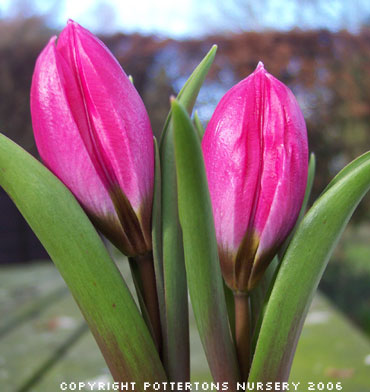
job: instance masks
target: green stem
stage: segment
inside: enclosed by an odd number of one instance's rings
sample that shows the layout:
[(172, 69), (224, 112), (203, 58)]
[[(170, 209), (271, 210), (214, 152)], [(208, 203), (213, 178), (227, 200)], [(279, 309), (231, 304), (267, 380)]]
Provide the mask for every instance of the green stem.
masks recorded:
[(251, 339), (250, 322), (250, 317), (249, 294), (242, 292), (234, 292), (235, 320), (235, 337), (237, 353), (240, 369), (243, 381), (247, 380), (250, 368)]
[(138, 278), (140, 279), (140, 293), (144, 302), (151, 325), (151, 331), (158, 351), (161, 355), (162, 343), (162, 339), (160, 317), (156, 283), (152, 252), (149, 252), (143, 255), (139, 255), (132, 258), (135, 264), (135, 268), (138, 274)]

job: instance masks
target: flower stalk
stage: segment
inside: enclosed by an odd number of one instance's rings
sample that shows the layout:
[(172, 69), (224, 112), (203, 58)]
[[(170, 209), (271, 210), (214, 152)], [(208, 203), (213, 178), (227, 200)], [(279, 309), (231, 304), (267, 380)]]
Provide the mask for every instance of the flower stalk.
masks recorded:
[(249, 294), (245, 292), (234, 291), (235, 321), (235, 339), (237, 354), (238, 359), (240, 368), (241, 376), (243, 381), (247, 380), (250, 368), (251, 358), (251, 338), (250, 315), (250, 303)]
[(162, 338), (160, 316), (156, 283), (152, 252), (147, 253), (130, 258), (130, 264), (136, 281), (138, 294), (139, 297), (141, 294), (145, 308), (142, 307), (142, 313), (147, 312), (147, 315), (149, 323), (148, 327), (151, 332), (154, 341), (158, 352), (161, 356), (162, 350)]

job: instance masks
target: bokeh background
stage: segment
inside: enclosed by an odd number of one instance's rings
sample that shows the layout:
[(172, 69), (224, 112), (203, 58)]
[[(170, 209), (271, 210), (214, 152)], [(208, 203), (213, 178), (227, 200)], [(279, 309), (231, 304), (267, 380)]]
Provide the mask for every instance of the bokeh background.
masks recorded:
[[(310, 148), (317, 156), (317, 171), (312, 200), (317, 197), (334, 175), (351, 160), (368, 150), (370, 146), (370, 2), (365, 0), (262, 0), (258, 1), (236, 0), (185, 0), (178, 2), (167, 0), (104, 1), (96, 0), (0, 0), (0, 130), (37, 157), (32, 131), (29, 107), (29, 93), (33, 69), (37, 56), (52, 35), (58, 34), (70, 17), (99, 36), (113, 52), (128, 74), (133, 76), (134, 82), (148, 109), (154, 133), (159, 136), (169, 107), (169, 96), (178, 92), (187, 77), (214, 43), (219, 46), (217, 57), (201, 92), (196, 106), (202, 122), (206, 125), (218, 101), (229, 88), (252, 72), (259, 61), (263, 61), (267, 70), (289, 86), (297, 97), (307, 122)], [(370, 391), (370, 199), (369, 195), (359, 206), (335, 251), (320, 285), (321, 294), (310, 322), (319, 329), (305, 336), (309, 339), (298, 348), (302, 351), (295, 372), (301, 377), (311, 370), (317, 380), (324, 379), (349, 382), (347, 391)], [(50, 295), (61, 289), (59, 279), (49, 264), (40, 262), (48, 257), (6, 194), (0, 189), (0, 278), (0, 311), (11, 314), (0, 326), (0, 343), (9, 348), (8, 336), (14, 334), (15, 325), (30, 326), (38, 317), (28, 309), (41, 299), (47, 301), (35, 313), (48, 308)], [(326, 364), (335, 343), (347, 361), (343, 365)], [(8, 382), (11, 371), (0, 350), (0, 384)], [(63, 328), (59, 313), (52, 314), (40, 328)], [(26, 309), (27, 317), (12, 315), (15, 306)], [(41, 383), (34, 391), (51, 390)], [(33, 328), (23, 340), (32, 339)], [(333, 332), (341, 330), (341, 321), (345, 326), (342, 334)], [(74, 367), (66, 364), (67, 374)], [(199, 363), (205, 362), (200, 352)], [(198, 344), (194, 344), (195, 350), (201, 350)], [(24, 348), (24, 357), (30, 349)]]

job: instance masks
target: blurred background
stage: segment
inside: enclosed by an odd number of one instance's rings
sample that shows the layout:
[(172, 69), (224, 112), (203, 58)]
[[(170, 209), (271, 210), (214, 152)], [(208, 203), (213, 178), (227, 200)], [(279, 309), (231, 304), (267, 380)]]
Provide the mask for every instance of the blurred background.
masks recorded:
[[(317, 156), (317, 171), (312, 198), (316, 198), (335, 174), (354, 158), (368, 150), (370, 146), (370, 2), (366, 0), (262, 0), (258, 1), (238, 0), (184, 0), (180, 2), (140, 0), (130, 1), (108, 0), (0, 0), (0, 130), (37, 157), (32, 131), (29, 107), (29, 92), (35, 60), (51, 36), (62, 30), (68, 18), (72, 18), (99, 36), (113, 52), (134, 82), (147, 107), (155, 134), (159, 135), (169, 108), (169, 96), (179, 91), (187, 77), (215, 42), (219, 47), (215, 62), (200, 94), (196, 107), (204, 126), (224, 93), (238, 81), (250, 74), (261, 59), (269, 72), (289, 86), (297, 97), (307, 122), (310, 148)], [(313, 325), (326, 325), (313, 339), (301, 344), (301, 370), (297, 366), (296, 374), (306, 374), (309, 365), (319, 379), (358, 380), (359, 374), (370, 385), (370, 199), (368, 195), (358, 208), (335, 251), (320, 285), (319, 310), (310, 318)], [(0, 271), (0, 310), (13, 309), (13, 305), (28, 308), (26, 304), (32, 298), (50, 298), (49, 291), (58, 286), (59, 278), (40, 263), (47, 255), (2, 189), (0, 189), (0, 262), (4, 267)], [(334, 340), (345, 357), (354, 358), (348, 354), (357, 343), (364, 351), (359, 360), (363, 369), (349, 363), (341, 366), (323, 365), (310, 346), (325, 344), (335, 328), (340, 329), (338, 315), (349, 328)], [(9, 323), (21, 324), (35, 316), (30, 310), (26, 318), (12, 318), (0, 327), (0, 338)], [(0, 381), (9, 377), (0, 356)], [(349, 334), (356, 336), (353, 346), (342, 343)], [(19, 272), (15, 273), (15, 264), (23, 271), (22, 287), (19, 286)], [(354, 382), (347, 391), (370, 391), (362, 385), (357, 390)], [(44, 273), (46, 280), (41, 282), (36, 275)]]

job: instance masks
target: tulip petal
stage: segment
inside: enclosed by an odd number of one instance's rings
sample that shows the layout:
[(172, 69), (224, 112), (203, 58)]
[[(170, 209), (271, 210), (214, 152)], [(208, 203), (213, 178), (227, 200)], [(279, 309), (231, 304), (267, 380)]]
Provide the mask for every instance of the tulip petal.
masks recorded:
[[(48, 168), (69, 188), (84, 207), (88, 213), (98, 221), (110, 221), (112, 226), (109, 230), (115, 232), (114, 236), (119, 237), (123, 235), (114, 207), (108, 192), (90, 159), (88, 153), (70, 109), (71, 102), (66, 98), (65, 89), (67, 84), (69, 93), (74, 96), (73, 106), (77, 108), (81, 106), (78, 88), (68, 66), (56, 50), (55, 43), (56, 37), (53, 37), (38, 58), (32, 82), (31, 93), (31, 104), (32, 120), (37, 147), (41, 157)], [(108, 230), (102, 228), (103, 233)]]
[[(79, 125), (84, 140), (92, 140), (92, 145), (88, 143), (90, 156), (96, 166), (102, 166), (105, 171), (105, 178), (111, 186), (119, 186), (124, 192), (135, 212), (139, 212), (141, 205), (144, 200), (151, 205), (154, 182), (154, 150), (153, 139), (149, 119), (142, 101), (136, 90), (116, 60), (103, 43), (89, 32), (71, 20), (61, 34), (57, 46), (57, 50), (64, 58), (75, 74), (84, 100), (89, 128), (85, 128), (84, 124)], [(79, 124), (81, 116), (77, 113), (73, 113)]]
[[(223, 247), (231, 251), (236, 252), (247, 230), (254, 206), (254, 198), (258, 185), (260, 166), (260, 136), (256, 127), (251, 124), (251, 114), (259, 108), (253, 105), (246, 105), (246, 98), (243, 93), (244, 88), (248, 88), (249, 81), (245, 80), (232, 88), (222, 99), (218, 105), (214, 115), (210, 121), (202, 141), (202, 145), (215, 222), (217, 241)], [(252, 125), (249, 133), (244, 132), (245, 127)]]
[(289, 89), (266, 71), (260, 62), (255, 72), (228, 91), (218, 105), (207, 127), (202, 144), (213, 209), (222, 270), (227, 283), (235, 290), (250, 290), (257, 281), (292, 228), (298, 216), (303, 199), (306, 185), (308, 160), (307, 133), (303, 116), (293, 95)]
[(263, 136), (263, 158), (261, 184), (261, 189), (254, 219), (254, 226), (261, 237), (256, 259), (276, 246), (281, 244), (294, 225), (300, 210), (304, 195), (307, 178), (308, 156), (306, 127), (303, 116), (293, 95), (289, 89), (279, 81), (264, 70), (260, 70), (257, 74), (263, 80), (265, 100), (264, 111), (265, 123), (262, 130)]

